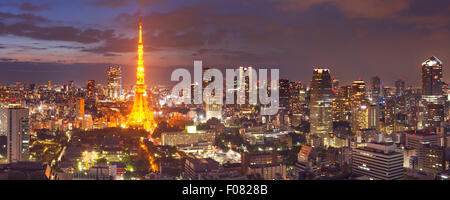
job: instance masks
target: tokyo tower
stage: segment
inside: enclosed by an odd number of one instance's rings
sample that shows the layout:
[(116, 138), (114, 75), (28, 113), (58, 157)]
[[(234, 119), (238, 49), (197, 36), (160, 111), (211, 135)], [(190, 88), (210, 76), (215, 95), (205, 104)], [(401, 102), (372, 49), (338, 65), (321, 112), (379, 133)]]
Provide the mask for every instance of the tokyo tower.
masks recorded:
[(131, 112), (128, 117), (126, 125), (128, 127), (138, 128), (142, 128), (152, 133), (156, 125), (153, 118), (153, 112), (149, 108), (147, 103), (146, 92), (146, 88), (144, 74), (143, 48), (142, 33), (142, 21), (140, 18), (139, 25), (139, 35), (138, 50), (137, 73), (137, 79), (135, 87), (134, 86), (135, 94), (134, 103)]

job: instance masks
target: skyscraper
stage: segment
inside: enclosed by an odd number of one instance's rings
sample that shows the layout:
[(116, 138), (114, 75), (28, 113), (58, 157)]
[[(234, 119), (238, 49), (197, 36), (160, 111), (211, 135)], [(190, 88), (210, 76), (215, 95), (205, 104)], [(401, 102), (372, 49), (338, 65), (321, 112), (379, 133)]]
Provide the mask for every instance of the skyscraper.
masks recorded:
[(337, 79), (333, 79), (332, 82), (332, 86), (333, 90), (337, 91), (338, 90), (340, 85), (339, 86), (340, 81)]
[(371, 103), (376, 104), (378, 104), (381, 96), (381, 81), (379, 77), (377, 76), (373, 77), (372, 76), (370, 87), (369, 93), (369, 97), (371, 101)]
[[(215, 118), (221, 120), (222, 118), (222, 105), (220, 104), (215, 103), (214, 102), (218, 100), (219, 96), (219, 94), (216, 98), (216, 94), (215, 91), (212, 91), (211, 93), (211, 97), (210, 95), (205, 95), (205, 108), (206, 120), (208, 120), (212, 118)], [(203, 80), (202, 87), (203, 85), (203, 93), (205, 89), (211, 82), (215, 81), (215, 77), (213, 76), (210, 81), (206, 80)], [(211, 68), (202, 68), (202, 72), (204, 78), (206, 71), (210, 69)], [(209, 101), (213, 102), (213, 103), (209, 103), (211, 102)]]
[(88, 99), (96, 98), (95, 97), (95, 80), (87, 80), (86, 85), (87, 94), (86, 95)]
[(439, 59), (432, 55), (429, 59), (425, 60), (422, 64), (422, 95), (442, 95), (442, 84), (443, 86), (442, 77), (442, 63)]
[(380, 127), (379, 124), (380, 119), (379, 121), (380, 110), (378, 105), (372, 105), (374, 104), (370, 105), (369, 110), (368, 124), (368, 128), (371, 129), (379, 130)]
[(96, 111), (96, 100), (97, 102), (95, 87), (95, 80), (87, 80), (86, 85), (86, 90), (85, 107), (86, 111), (90, 112), (91, 113), (95, 113)]
[(107, 90), (108, 96), (109, 97), (115, 99), (119, 98), (121, 96), (122, 92), (122, 74), (121, 67), (119, 66), (109, 66), (107, 72), (107, 86), (108, 92)]
[(350, 111), (350, 94), (351, 86), (345, 85), (347, 86), (341, 86), (338, 90), (337, 94), (333, 99), (333, 121), (349, 121), (351, 116)]
[(350, 122), (351, 122), (352, 131), (355, 133), (359, 133), (361, 129), (367, 129), (369, 126), (369, 114), (370, 108), (369, 110), (370, 105), (367, 100), (366, 97), (366, 86), (364, 81), (360, 80), (356, 80), (352, 82), (350, 93), (351, 105), (350, 103), (351, 111), (351, 118)]
[(47, 86), (48, 90), (51, 90), (52, 88), (52, 81), (50, 80), (47, 81)]
[(139, 26), (139, 37), (138, 48), (137, 75), (136, 73), (137, 79), (136, 84), (134, 88), (135, 94), (134, 103), (131, 112), (128, 117), (126, 126), (130, 127), (137, 127), (142, 128), (151, 132), (156, 125), (153, 119), (153, 112), (149, 109), (146, 96), (146, 92), (145, 77), (144, 69), (143, 50), (144, 52), (142, 37), (142, 22), (140, 19)]
[(255, 94), (257, 94), (256, 90), (251, 91), (250, 88), (252, 83), (254, 88), (258, 86), (253, 84), (255, 78), (257, 82), (257, 74), (253, 74), (253, 69), (250, 65), (250, 67), (244, 67), (240, 66), (239, 69), (239, 75), (237, 85), (238, 91), (243, 90), (244, 92), (245, 97), (241, 97), (241, 101), (246, 102), (240, 107), (248, 107), (250, 103), (250, 95)]
[(85, 113), (85, 102), (84, 98), (79, 98), (78, 100), (77, 98), (76, 107), (76, 116), (77, 118), (84, 117)]
[(15, 162), (24, 161), (28, 160), (29, 144), (29, 119), (28, 117), (29, 113), (28, 109), (24, 108), (18, 108), (14, 107), (12, 108), (0, 108), (0, 122), (7, 125), (0, 131), (2, 131), (1, 135), (6, 134), (7, 138), (7, 157), (8, 163)]
[(354, 80), (351, 87), (351, 95), (353, 99), (358, 100), (364, 99), (366, 95), (366, 85), (364, 81), (362, 80)]
[(280, 79), (279, 82), (279, 93), (280, 109), (289, 110), (290, 110), (289, 101), (290, 97), (291, 99), (290, 90), (290, 83), (288, 79)]
[(402, 79), (400, 79), (396, 81), (395, 84), (396, 89), (395, 94), (396, 96), (400, 96), (404, 95), (406, 87), (405, 85), (405, 81)]
[(441, 132), (439, 131), (438, 131), (440, 127), (442, 122), (444, 122), (445, 112), (445, 106), (440, 104), (428, 104), (427, 107), (426, 121), (425, 127), (432, 131), (434, 131), (437, 133)]
[(332, 116), (332, 81), (329, 69), (314, 69), (311, 83), (310, 92), (310, 115), (311, 133), (319, 137), (323, 141), (325, 146), (329, 145), (328, 144), (327, 140), (328, 138), (328, 134), (332, 132), (333, 125)]

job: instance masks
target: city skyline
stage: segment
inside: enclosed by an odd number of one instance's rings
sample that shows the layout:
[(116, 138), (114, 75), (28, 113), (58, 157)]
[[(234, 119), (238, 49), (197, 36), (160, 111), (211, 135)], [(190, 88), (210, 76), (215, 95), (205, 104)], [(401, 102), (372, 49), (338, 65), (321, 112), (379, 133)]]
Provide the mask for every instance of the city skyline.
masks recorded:
[[(419, 0), (226, 0), (221, 1), (191, 0), (176, 1), (172, 0), (85, 0), (64, 4), (56, 1), (1, 1), (0, 6), (0, 150), (0, 180), (243, 180), (450, 180), (450, 89), (445, 77), (450, 76), (446, 69), (450, 15), (444, 11), (450, 4), (439, 0), (431, 7)], [(236, 185), (227, 183), (226, 190), (211, 186), (183, 186), (181, 195), (208, 195), (212, 197), (223, 195), (273, 195), (270, 184), (240, 182)]]
[[(407, 85), (420, 86), (421, 62), (433, 55), (442, 60), (445, 73), (450, 49), (443, 44), (448, 43), (449, 5), (444, 1), (436, 1), (431, 4), (424, 1), (398, 1), (394, 5), (378, 0), (373, 0), (352, 7), (334, 0), (320, 1), (250, 1), (219, 1), (215, 2), (197, 1), (185, 1), (181, 3), (169, 0), (149, 1), (142, 0), (125, 2), (100, 0), (65, 3), (52, 1), (29, 2), (23, 1), (3, 1), (0, 5), (0, 52), (1, 56), (0, 66), (3, 72), (0, 76), (2, 84), (20, 81), (43, 83), (49, 80), (63, 84), (73, 79), (77, 85), (84, 85), (86, 80), (95, 80), (99, 83), (106, 83), (105, 69), (109, 66), (122, 65), (124, 85), (132, 85), (135, 80), (135, 45), (138, 36), (133, 29), (139, 12), (143, 15), (146, 30), (143, 36), (147, 42), (145, 55), (148, 85), (169, 84), (168, 79), (172, 70), (177, 67), (192, 68), (193, 59), (201, 59), (207, 67), (221, 68), (226, 67), (253, 66), (257, 68), (271, 67), (280, 69), (280, 78), (310, 83), (312, 69), (316, 67), (330, 68), (332, 77), (349, 84), (360, 78), (368, 82), (372, 76), (379, 76), (386, 85), (391, 85), (399, 78), (405, 79)], [(73, 5), (85, 9), (84, 15), (67, 12)], [(443, 82), (449, 80), (448, 74), (444, 73)], [(366, 6), (372, 6), (375, 11), (370, 11)], [(74, 34), (63, 34), (70, 30)]]

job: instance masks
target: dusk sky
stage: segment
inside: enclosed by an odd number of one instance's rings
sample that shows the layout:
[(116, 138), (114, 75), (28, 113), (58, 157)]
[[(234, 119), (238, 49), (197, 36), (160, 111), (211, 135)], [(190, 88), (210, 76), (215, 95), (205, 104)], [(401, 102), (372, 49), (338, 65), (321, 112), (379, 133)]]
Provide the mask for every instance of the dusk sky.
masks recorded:
[(72, 1), (50, 0), (0, 0), (0, 83), (11, 83), (17, 81), (42, 83), (50, 79), (61, 84), (73, 79), (77, 85), (84, 85), (87, 79), (93, 79), (100, 83), (106, 83), (106, 66), (114, 64), (124, 67), (123, 81), (126, 85), (135, 83), (138, 18), (140, 12), (143, 17), (144, 44), (145, 50), (144, 57), (148, 84), (169, 84), (171, 71), (176, 67), (193, 68), (193, 60), (201, 59), (206, 67), (231, 68), (250, 65), (258, 68), (280, 68), (280, 77), (309, 84), (314, 66), (330, 68), (332, 76), (345, 84), (360, 78), (369, 82), (369, 78), (377, 75), (389, 85), (399, 78), (405, 78), (407, 85), (418, 85), (420, 81), (421, 63), (431, 55), (438, 57), (443, 63), (444, 82), (450, 81), (450, 72), (447, 67), (450, 60), (450, 0), (128, 0), (80, 0)]

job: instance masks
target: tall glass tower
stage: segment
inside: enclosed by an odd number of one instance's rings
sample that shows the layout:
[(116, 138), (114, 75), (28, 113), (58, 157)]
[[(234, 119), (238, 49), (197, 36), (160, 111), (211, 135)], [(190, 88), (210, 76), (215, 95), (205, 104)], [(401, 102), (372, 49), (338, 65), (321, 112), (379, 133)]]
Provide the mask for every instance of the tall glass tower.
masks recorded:
[(442, 63), (439, 59), (434, 56), (432, 56), (426, 60), (422, 63), (422, 95), (442, 95), (442, 84), (443, 86), (442, 77)]
[(310, 92), (310, 112), (311, 134), (315, 135), (322, 139), (326, 145), (329, 132), (332, 133), (333, 124), (332, 117), (332, 81), (329, 69), (314, 69), (311, 83)]

